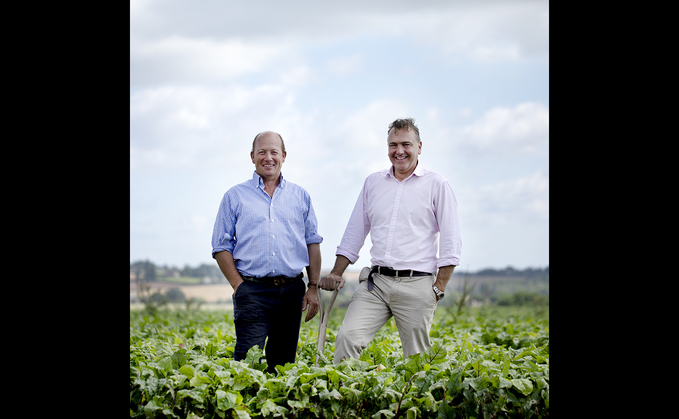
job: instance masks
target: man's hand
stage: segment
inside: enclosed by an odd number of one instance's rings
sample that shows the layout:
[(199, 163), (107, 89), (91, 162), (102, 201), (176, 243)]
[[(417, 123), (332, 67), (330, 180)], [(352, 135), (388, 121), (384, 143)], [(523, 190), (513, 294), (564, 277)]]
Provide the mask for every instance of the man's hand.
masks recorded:
[(319, 305), (316, 287), (310, 287), (307, 291), (303, 299), (302, 311), (308, 310), (307, 314), (305, 318), (305, 322), (307, 322), (315, 317), (319, 309)]
[[(437, 287), (441, 292), (445, 292), (445, 289), (450, 278), (454, 270), (455, 265), (450, 265), (448, 266), (440, 267), (438, 271), (436, 279), (433, 285)], [(438, 300), (437, 303), (438, 305)]]
[(319, 281), (319, 285), (321, 289), (329, 291), (333, 291), (337, 288), (339, 290), (343, 288), (345, 281), (342, 277), (342, 273), (343, 274), (350, 263), (349, 259), (344, 256), (340, 255), (336, 255), (335, 263), (330, 273), (326, 276), (322, 277)]
[(233, 289), (234, 294), (239, 286), (244, 282), (236, 268), (234, 259), (229, 251), (222, 251), (215, 254), (215, 258), (217, 262), (220, 269), (229, 282)]
[(333, 291), (337, 288), (338, 289), (342, 289), (345, 283), (345, 281), (342, 276), (331, 273), (326, 276), (322, 277), (319, 282), (319, 285), (321, 289), (329, 291)]

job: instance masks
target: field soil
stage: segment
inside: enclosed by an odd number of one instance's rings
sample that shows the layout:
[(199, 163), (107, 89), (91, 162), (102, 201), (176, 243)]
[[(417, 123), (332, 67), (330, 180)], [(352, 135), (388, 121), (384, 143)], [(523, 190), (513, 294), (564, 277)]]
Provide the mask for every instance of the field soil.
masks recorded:
[[(187, 299), (192, 297), (201, 298), (207, 303), (217, 303), (218, 300), (227, 301), (231, 301), (233, 290), (229, 283), (216, 284), (185, 285), (167, 282), (149, 282), (152, 292), (160, 289), (164, 292), (169, 288), (175, 287), (180, 289)], [(357, 281), (359, 272), (347, 271), (343, 276), (346, 281)], [(136, 281), (130, 279), (130, 294), (136, 296), (136, 289), (137, 291)], [(327, 272), (322, 272), (321, 276), (327, 275)]]
[[(212, 284), (190, 285), (183, 285), (164, 282), (151, 282), (149, 283), (152, 292), (160, 289), (164, 292), (169, 288), (179, 288), (186, 297), (187, 299), (192, 297), (201, 298), (208, 303), (215, 303), (219, 300), (230, 300), (233, 292), (232, 287), (228, 284)], [(130, 281), (130, 294), (136, 296), (136, 291), (137, 289), (135, 281)]]

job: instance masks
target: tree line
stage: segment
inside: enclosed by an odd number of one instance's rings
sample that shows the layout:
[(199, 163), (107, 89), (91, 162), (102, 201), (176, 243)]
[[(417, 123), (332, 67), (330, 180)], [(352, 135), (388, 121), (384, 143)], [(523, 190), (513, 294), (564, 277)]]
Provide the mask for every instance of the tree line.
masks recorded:
[(189, 277), (198, 278), (209, 277), (215, 279), (220, 280), (223, 276), (219, 268), (215, 265), (201, 264), (197, 267), (193, 267), (186, 265), (182, 268), (166, 265), (156, 265), (152, 262), (148, 260), (142, 260), (130, 263), (130, 268), (131, 278), (142, 280), (150, 282), (155, 281), (163, 277)]
[[(147, 281), (154, 281), (162, 277), (185, 277), (202, 278), (207, 276), (220, 282), (222, 282), (223, 275), (217, 265), (201, 264), (196, 267), (186, 265), (182, 268), (166, 265), (157, 265), (148, 260), (141, 260), (130, 263), (130, 272), (135, 279), (141, 279)], [(475, 272), (455, 270), (453, 274), (457, 277), (461, 276), (478, 277), (484, 276), (499, 277), (522, 277), (531, 280), (549, 280), (549, 266), (542, 268), (535, 268), (529, 267), (520, 271), (509, 266), (503, 269), (486, 268)]]
[(455, 270), (453, 275), (467, 275), (473, 277), (489, 276), (492, 277), (522, 277), (528, 279), (538, 280), (543, 279), (549, 279), (549, 266), (542, 268), (535, 268), (529, 267), (522, 270), (517, 270), (510, 266), (503, 269), (486, 268), (475, 272), (467, 272)]

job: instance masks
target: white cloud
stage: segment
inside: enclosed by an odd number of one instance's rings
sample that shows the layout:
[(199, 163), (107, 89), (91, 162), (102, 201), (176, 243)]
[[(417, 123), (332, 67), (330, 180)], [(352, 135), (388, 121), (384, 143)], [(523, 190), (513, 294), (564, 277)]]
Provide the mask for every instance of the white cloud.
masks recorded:
[(441, 50), (455, 63), (464, 58), (470, 58), (476, 61), (487, 62), (514, 61), (526, 56), (540, 55), (544, 57), (548, 56), (549, 44), (549, 3), (542, 1), (523, 1), (519, 2), (497, 2), (456, 5), (442, 9), (423, 9), (415, 13), (414, 35), (425, 42), (440, 45)]
[(549, 111), (544, 104), (533, 102), (524, 102), (512, 108), (504, 107), (495, 107), (486, 112), (482, 117), (471, 124), (459, 129), (459, 140), (463, 145), (484, 153), (498, 153), (503, 154), (520, 152), (525, 153), (544, 152), (548, 151), (549, 129)]
[[(131, 84), (188, 81), (201, 82), (230, 79), (237, 76), (259, 72), (269, 65), (281, 65), (293, 51), (302, 46), (325, 44), (367, 37), (400, 40), (412, 38), (437, 47), (436, 54), (444, 54), (453, 62), (468, 59), (487, 62), (512, 61), (528, 56), (549, 56), (549, 3), (545, 1), (507, 1), (452, 2), (444, 1), (423, 3), (403, 2), (368, 2), (356, 0), (340, 3), (309, 1), (259, 3), (254, 1), (241, 3), (210, 1), (192, 4), (175, 1), (132, 1), (130, 17)], [(350, 53), (332, 59), (329, 64), (334, 71), (344, 74), (356, 72), (362, 58)]]
[(359, 72), (360, 71), (363, 58), (360, 53), (358, 53), (348, 56), (338, 56), (331, 59), (327, 62), (326, 67), (329, 72), (334, 74), (343, 75)]
[(255, 134), (264, 130), (284, 130), (298, 119), (294, 101), (294, 94), (283, 85), (262, 85), (252, 88), (235, 85), (211, 87), (164, 87), (141, 90), (131, 96), (130, 103), (130, 137), (131, 171), (184, 168), (201, 169), (237, 165), (236, 152), (248, 152)]
[(229, 39), (193, 38), (175, 35), (170, 35), (147, 40), (131, 35), (130, 52), (131, 65), (130, 74), (132, 85), (175, 83), (203, 83), (229, 80), (237, 76), (260, 72), (286, 54), (290, 47), (282, 43), (265, 43), (251, 41), (247, 42), (236, 38)]
[(530, 175), (484, 185), (465, 191), (465, 196), (468, 201), (465, 206), (468, 216), (474, 217), (474, 213), (487, 215), (492, 214), (494, 220), (499, 224), (506, 224), (510, 222), (537, 220), (549, 220), (549, 174), (539, 171)]

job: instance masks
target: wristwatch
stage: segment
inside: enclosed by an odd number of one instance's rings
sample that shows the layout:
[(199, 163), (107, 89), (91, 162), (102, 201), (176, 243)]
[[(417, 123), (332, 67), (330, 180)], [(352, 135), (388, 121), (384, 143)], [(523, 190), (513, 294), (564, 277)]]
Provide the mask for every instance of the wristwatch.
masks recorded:
[(440, 301), (444, 296), (444, 292), (440, 291), (434, 284), (432, 287), (432, 288), (435, 293), (437, 297), (437, 301)]

